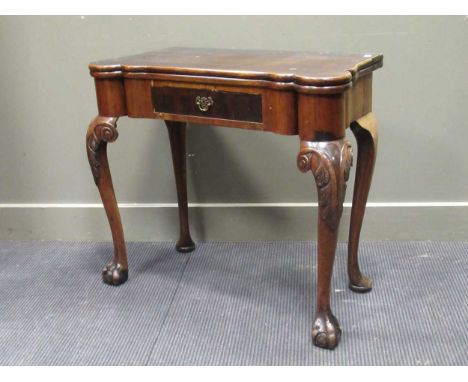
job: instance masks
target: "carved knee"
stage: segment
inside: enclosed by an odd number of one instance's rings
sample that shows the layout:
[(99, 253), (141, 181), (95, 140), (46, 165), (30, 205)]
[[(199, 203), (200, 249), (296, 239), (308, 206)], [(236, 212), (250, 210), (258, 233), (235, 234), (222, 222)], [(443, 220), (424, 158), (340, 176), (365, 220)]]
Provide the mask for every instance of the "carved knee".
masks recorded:
[(86, 137), (86, 144), (88, 159), (95, 182), (97, 185), (100, 175), (100, 170), (101, 164), (99, 158), (99, 152), (108, 142), (112, 142), (116, 140), (118, 136), (118, 132), (116, 128), (116, 123), (119, 117), (107, 117), (97, 116), (91, 123), (88, 129)]
[(301, 141), (301, 148), (297, 160), (298, 167), (303, 173), (311, 170), (315, 178), (318, 192), (318, 201), (320, 218), (324, 220), (330, 228), (336, 229), (341, 217), (346, 187), (346, 182), (349, 177), (350, 168), (352, 164), (352, 149), (350, 143), (346, 140), (342, 139), (338, 140), (325, 142), (317, 142)]

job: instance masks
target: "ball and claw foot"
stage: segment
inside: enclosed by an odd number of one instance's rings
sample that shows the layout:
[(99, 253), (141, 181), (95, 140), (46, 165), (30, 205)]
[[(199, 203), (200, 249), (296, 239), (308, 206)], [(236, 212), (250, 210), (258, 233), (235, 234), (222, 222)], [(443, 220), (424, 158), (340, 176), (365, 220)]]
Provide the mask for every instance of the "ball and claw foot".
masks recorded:
[(372, 279), (366, 276), (362, 275), (360, 281), (357, 283), (352, 282), (354, 281), (350, 281), (349, 285), (349, 289), (353, 291), (353, 292), (362, 293), (366, 293), (372, 290)]
[(313, 326), (312, 333), (312, 339), (315, 346), (332, 350), (337, 346), (340, 340), (341, 334), (341, 330), (338, 321), (334, 315), (330, 312), (322, 312), (318, 314)]
[(188, 240), (179, 240), (176, 244), (176, 250), (179, 252), (185, 253), (193, 251), (195, 249), (195, 245), (193, 241), (190, 239)]
[(102, 273), (103, 282), (109, 285), (117, 286), (124, 283), (128, 278), (128, 270), (122, 268), (121, 264), (117, 263), (113, 260), (103, 268)]

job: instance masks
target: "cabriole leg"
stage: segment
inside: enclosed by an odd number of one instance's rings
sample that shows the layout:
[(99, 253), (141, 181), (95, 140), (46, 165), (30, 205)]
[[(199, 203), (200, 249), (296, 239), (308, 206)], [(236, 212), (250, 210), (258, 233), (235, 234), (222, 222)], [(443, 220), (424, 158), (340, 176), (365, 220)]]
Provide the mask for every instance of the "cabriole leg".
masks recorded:
[(128, 263), (122, 225), (119, 211), (113, 187), (112, 180), (107, 157), (107, 143), (115, 141), (118, 137), (118, 133), (116, 127), (117, 117), (107, 117), (97, 116), (91, 123), (88, 129), (86, 137), (86, 145), (88, 158), (93, 176), (101, 197), (111, 229), (114, 247), (114, 257), (102, 271), (103, 282), (112, 285), (119, 285), (125, 282), (128, 277)]
[(188, 219), (187, 187), (186, 180), (186, 124), (182, 122), (165, 121), (169, 136), (172, 155), (173, 165), (176, 183), (179, 214), (179, 230), (180, 234), (179, 239), (176, 244), (176, 250), (180, 252), (190, 252), (194, 250), (195, 245), (190, 235)]
[(329, 349), (335, 348), (340, 340), (341, 330), (338, 321), (333, 314), (330, 305), (330, 289), (335, 253), (337, 244), (338, 228), (342, 212), (347, 180), (349, 176), (349, 170), (352, 163), (352, 151), (349, 142), (342, 139), (328, 142), (315, 142), (301, 141), (301, 148), (298, 157), (298, 168), (304, 172), (311, 170), (315, 178), (318, 192), (318, 202), (319, 206), (318, 219), (318, 249), (316, 317), (312, 330), (312, 337), (314, 345)]
[(351, 218), (348, 245), (348, 264), (349, 288), (353, 291), (363, 293), (372, 290), (372, 280), (361, 273), (358, 261), (358, 250), (360, 234), (374, 167), (377, 150), (378, 137), (377, 122), (374, 114), (370, 113), (351, 124), (351, 129), (356, 138), (358, 147), (358, 152)]

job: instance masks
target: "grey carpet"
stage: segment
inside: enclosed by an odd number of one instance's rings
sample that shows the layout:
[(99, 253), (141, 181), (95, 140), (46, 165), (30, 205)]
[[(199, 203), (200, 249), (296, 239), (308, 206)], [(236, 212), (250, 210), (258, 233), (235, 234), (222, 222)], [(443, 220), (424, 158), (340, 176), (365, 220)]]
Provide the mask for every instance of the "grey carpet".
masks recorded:
[(329, 351), (312, 346), (309, 335), (313, 318), (315, 290), (315, 244), (302, 242), (212, 243), (200, 244), (192, 254), (179, 254), (173, 248), (173, 243), (129, 243), (130, 280), (120, 287), (107, 286), (101, 282), (99, 270), (111, 257), (113, 246), (109, 243), (32, 242), (0, 242), (0, 365), (468, 365), (468, 243), (402, 242), (361, 243), (362, 268), (374, 279), (374, 290), (366, 295), (355, 294), (347, 289), (345, 244), (338, 247), (333, 284), (333, 309), (344, 331), (337, 350)]

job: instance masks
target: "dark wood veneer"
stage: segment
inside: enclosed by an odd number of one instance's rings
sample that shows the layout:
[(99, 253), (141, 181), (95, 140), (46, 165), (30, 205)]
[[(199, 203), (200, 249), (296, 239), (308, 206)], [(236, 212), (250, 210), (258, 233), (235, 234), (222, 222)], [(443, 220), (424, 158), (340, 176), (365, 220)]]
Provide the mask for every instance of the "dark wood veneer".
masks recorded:
[(126, 282), (128, 275), (128, 264), (122, 226), (107, 159), (107, 143), (114, 142), (118, 135), (116, 125), (118, 117), (165, 119), (169, 135), (176, 182), (179, 211), (180, 235), (175, 248), (184, 253), (195, 248), (189, 232), (186, 181), (185, 148), (185, 128), (187, 122), (266, 131), (287, 135), (298, 135), (301, 143), (296, 165), (304, 172), (311, 171), (316, 183), (319, 203), (318, 226), (317, 294), (316, 317), (312, 330), (312, 341), (317, 346), (329, 349), (337, 347), (341, 334), (340, 324), (332, 312), (330, 301), (331, 279), (346, 186), (353, 157), (350, 143), (345, 139), (345, 131), (350, 125), (357, 141), (358, 151), (348, 251), (349, 288), (356, 292), (369, 292), (373, 281), (361, 273), (358, 261), (359, 239), (377, 151), (378, 132), (376, 119), (372, 111), (372, 72), (383, 65), (383, 56), (370, 54), (341, 55), (320, 53), (174, 48), (93, 63), (88, 66), (95, 81), (99, 114), (89, 126), (86, 138), (87, 153), (93, 176), (101, 196), (111, 229), (114, 245), (114, 257), (103, 271), (103, 281), (114, 286)]
[[(227, 91), (189, 88), (160, 86), (154, 86), (152, 89), (153, 104), (155, 113), (166, 113), (182, 115), (190, 115), (209, 118), (216, 118), (243, 121), (255, 122), (262, 123), (262, 95)], [(200, 96), (204, 100), (211, 100), (212, 104), (208, 105), (206, 111), (196, 103)]]

